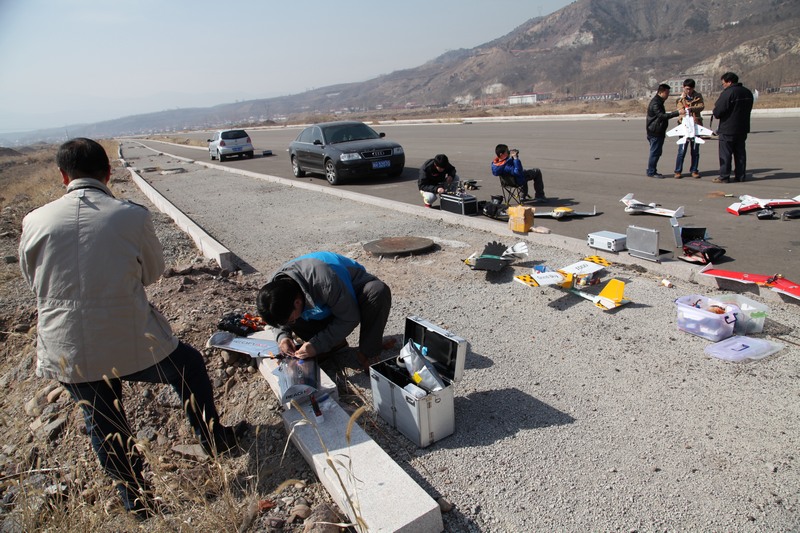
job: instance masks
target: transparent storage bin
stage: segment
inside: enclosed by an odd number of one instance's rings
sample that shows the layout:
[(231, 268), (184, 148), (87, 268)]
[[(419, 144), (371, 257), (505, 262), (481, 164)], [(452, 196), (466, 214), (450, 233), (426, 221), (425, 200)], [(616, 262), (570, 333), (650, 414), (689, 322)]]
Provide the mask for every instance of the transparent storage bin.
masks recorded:
[[(677, 328), (683, 331), (706, 339), (715, 342), (725, 339), (733, 335), (735, 324), (741, 312), (737, 306), (712, 299), (699, 295), (689, 295), (678, 298), (675, 302), (677, 310)], [(713, 312), (714, 307), (720, 309), (722, 313)]]
[(714, 298), (723, 303), (733, 304), (738, 307), (742, 313), (737, 319), (734, 329), (735, 335), (747, 335), (762, 332), (766, 316), (769, 310), (767, 306), (754, 301), (739, 294), (723, 294)]

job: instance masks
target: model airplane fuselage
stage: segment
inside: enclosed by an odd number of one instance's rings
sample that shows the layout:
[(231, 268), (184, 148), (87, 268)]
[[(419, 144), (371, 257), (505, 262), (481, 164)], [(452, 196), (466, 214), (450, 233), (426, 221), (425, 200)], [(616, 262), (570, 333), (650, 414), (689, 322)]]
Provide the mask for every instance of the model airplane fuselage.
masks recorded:
[(739, 197), (739, 202), (732, 203), (727, 209), (728, 212), (736, 216), (746, 212), (763, 209), (767, 207), (783, 207), (800, 206), (800, 195), (790, 199), (763, 199), (747, 195), (743, 195)]
[(666, 132), (666, 136), (680, 136), (676, 144), (682, 145), (689, 141), (695, 142), (699, 144), (705, 143), (705, 140), (700, 136), (709, 136), (713, 135), (713, 131), (698, 124), (696, 122), (691, 112), (686, 107), (686, 112), (680, 124), (674, 128)]
[(684, 207), (681, 206), (675, 210), (664, 209), (654, 203), (646, 204), (634, 199), (633, 193), (629, 193), (619, 201), (625, 205), (625, 213), (636, 215), (641, 214), (648, 214), (678, 218), (684, 216)]
[(583, 290), (584, 287), (600, 284), (600, 271), (611, 264), (599, 256), (590, 256), (581, 261), (557, 270), (553, 270), (547, 267), (535, 267), (530, 275), (515, 276), (515, 281), (533, 287), (553, 285), (593, 302), (596, 306), (607, 311), (626, 304), (630, 301), (624, 298), (624, 282), (614, 279), (609, 281), (599, 294), (595, 295)]

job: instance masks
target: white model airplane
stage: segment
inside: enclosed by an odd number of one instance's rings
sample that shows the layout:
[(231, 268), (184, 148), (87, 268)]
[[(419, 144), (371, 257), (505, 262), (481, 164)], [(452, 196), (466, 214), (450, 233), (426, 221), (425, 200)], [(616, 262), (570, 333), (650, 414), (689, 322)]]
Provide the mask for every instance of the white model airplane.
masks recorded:
[(680, 145), (684, 144), (688, 141), (693, 141), (699, 144), (705, 143), (705, 140), (700, 136), (711, 136), (714, 132), (709, 129), (697, 124), (688, 108), (681, 122), (674, 128), (666, 132), (666, 136), (682, 136), (676, 143)]
[(619, 201), (625, 204), (625, 213), (636, 215), (639, 214), (648, 214), (679, 218), (684, 215), (684, 207), (682, 206), (675, 210), (671, 210), (658, 207), (658, 204), (654, 203), (646, 204), (634, 199), (633, 193), (629, 193)]
[(581, 288), (600, 284), (600, 271), (612, 264), (598, 256), (589, 256), (580, 261), (556, 271), (549, 268), (540, 266), (534, 267), (530, 275), (515, 276), (514, 281), (533, 287), (548, 285), (556, 285), (565, 290), (593, 302), (596, 306), (605, 311), (624, 305), (631, 301), (624, 299), (624, 282), (614, 279), (610, 280), (597, 296), (587, 292)]
[(747, 195), (743, 195), (739, 197), (739, 202), (732, 203), (727, 209), (728, 212), (737, 216), (743, 213), (768, 207), (787, 207), (800, 205), (800, 195), (790, 199), (762, 199)]

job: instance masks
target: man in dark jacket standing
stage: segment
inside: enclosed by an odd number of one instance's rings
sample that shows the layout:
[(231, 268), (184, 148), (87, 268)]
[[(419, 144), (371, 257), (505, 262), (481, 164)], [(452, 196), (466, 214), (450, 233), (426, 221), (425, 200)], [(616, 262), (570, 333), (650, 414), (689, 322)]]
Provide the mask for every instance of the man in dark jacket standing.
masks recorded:
[(666, 84), (660, 84), (657, 90), (657, 94), (653, 97), (648, 106), (646, 121), (646, 126), (647, 138), (650, 146), (647, 170), (647, 177), (661, 178), (665, 177), (657, 172), (657, 163), (662, 154), (669, 119), (685, 114), (685, 110), (680, 110), (668, 113), (666, 112), (664, 103), (668, 98), (670, 94), (670, 87)]
[(754, 101), (753, 93), (738, 82), (738, 76), (731, 72), (726, 72), (721, 77), (723, 90), (716, 102), (713, 112), (713, 116), (718, 119), (720, 175), (712, 181), (716, 183), (730, 183), (732, 160), (735, 165), (734, 181), (745, 182), (746, 160), (746, 151), (745, 146), (747, 135), (750, 130), (750, 117)]

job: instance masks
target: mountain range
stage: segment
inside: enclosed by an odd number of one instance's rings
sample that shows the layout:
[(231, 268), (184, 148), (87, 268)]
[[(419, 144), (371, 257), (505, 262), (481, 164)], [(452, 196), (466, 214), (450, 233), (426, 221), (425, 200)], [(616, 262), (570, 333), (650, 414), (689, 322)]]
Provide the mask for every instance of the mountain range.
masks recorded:
[[(551, 14), (528, 20), (503, 37), (470, 49), (456, 49), (415, 68), (396, 71), (364, 82), (333, 85), (289, 96), (232, 103), (206, 108), (185, 108), (127, 117), (93, 124), (69, 126), (70, 135), (105, 137), (189, 128), (212, 128), (230, 124), (262, 121), (275, 117), (301, 117), (313, 114), (413, 107), (444, 107), (456, 104), (471, 106), (500, 101), (513, 94), (538, 93), (561, 99), (596, 93), (617, 93), (623, 98), (650, 97), (658, 83), (687, 74), (711, 77), (715, 82), (724, 71), (735, 71), (749, 88), (764, 91), (800, 81), (800, 0), (696, 0), (680, 3), (657, 0), (578, 0)], [(6, 144), (63, 138), (64, 128), (27, 133), (0, 140)]]

